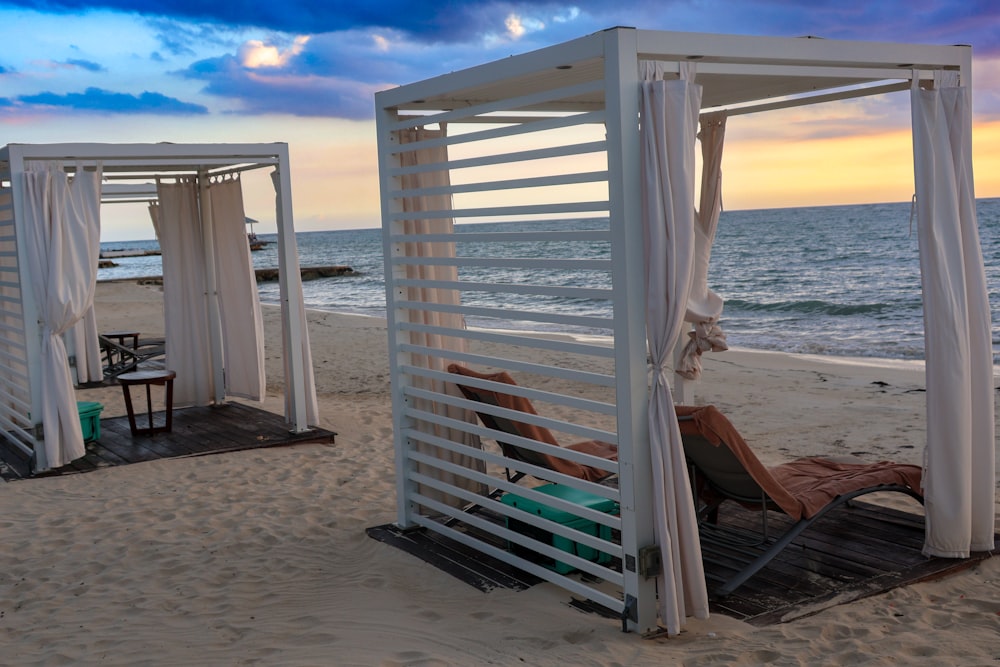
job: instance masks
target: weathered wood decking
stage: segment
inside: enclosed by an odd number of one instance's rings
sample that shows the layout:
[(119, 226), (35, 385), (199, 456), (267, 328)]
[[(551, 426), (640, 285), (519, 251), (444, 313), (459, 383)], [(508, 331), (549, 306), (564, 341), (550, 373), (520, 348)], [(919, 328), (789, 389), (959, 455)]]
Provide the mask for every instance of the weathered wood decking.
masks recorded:
[[(319, 428), (300, 434), (290, 433), (283, 416), (239, 403), (229, 403), (216, 407), (193, 407), (173, 410), (173, 431), (149, 436), (131, 436), (127, 416), (114, 417), (100, 420), (100, 440), (87, 444), (87, 455), (66, 466), (42, 474), (53, 475), (86, 472), (101, 468), (158, 459), (201, 455), (312, 442), (334, 442), (335, 433)], [(31, 476), (24, 463), (5, 456), (6, 465), (0, 466), (0, 476), (9, 480), (26, 478)], [(155, 414), (158, 423), (162, 421), (162, 413)]]
[[(711, 612), (734, 617), (760, 627), (811, 615), (827, 608), (962, 570), (990, 556), (987, 551), (966, 559), (925, 558), (921, 553), (924, 534), (922, 516), (866, 503), (857, 503), (833, 511), (800, 536), (767, 566), (727, 598), (711, 602)], [(499, 587), (523, 591), (541, 580), (436, 533), (422, 530), (406, 532), (387, 524), (368, 529), (368, 535), (415, 556), (486, 592)], [(736, 556), (728, 549), (702, 539), (703, 557), (709, 587), (737, 567)], [(729, 526), (755, 527), (758, 515), (728, 503), (720, 520)], [(569, 604), (611, 617), (612, 613), (588, 602), (574, 599)], [(779, 535), (788, 518), (772, 512), (769, 519), (775, 534)], [(477, 533), (479, 539), (493, 539)]]

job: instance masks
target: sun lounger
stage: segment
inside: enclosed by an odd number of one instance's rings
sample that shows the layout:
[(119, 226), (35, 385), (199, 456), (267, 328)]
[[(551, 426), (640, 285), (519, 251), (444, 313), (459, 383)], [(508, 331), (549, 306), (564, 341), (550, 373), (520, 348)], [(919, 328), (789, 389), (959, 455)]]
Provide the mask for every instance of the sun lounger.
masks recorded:
[[(880, 491), (904, 492), (922, 503), (920, 466), (883, 461), (875, 463), (852, 462), (820, 457), (808, 457), (768, 468), (755, 455), (728, 419), (713, 406), (696, 407), (676, 406), (685, 453), (692, 472), (692, 487), (700, 503), (699, 518), (705, 532), (714, 532), (719, 506), (728, 499), (761, 511), (761, 531), (758, 546), (764, 546), (763, 552), (749, 560), (746, 566), (716, 588), (712, 594), (719, 598), (727, 596), (770, 562), (801, 533), (831, 510), (859, 496)], [(785, 533), (772, 541), (767, 532), (767, 511), (784, 512), (795, 522)]]
[[(102, 353), (104, 380), (114, 380), (121, 374), (137, 370), (140, 366), (148, 368), (157, 366), (156, 359), (165, 355), (165, 342), (163, 338), (151, 339), (138, 339), (135, 346), (124, 345), (115, 341), (104, 335), (98, 335)], [(161, 369), (163, 364), (158, 364)]]
[[(507, 458), (545, 468), (588, 481), (600, 481), (615, 474), (602, 469), (585, 465), (551, 454), (536, 451), (497, 439), (497, 443)], [(488, 428), (558, 447), (562, 446), (549, 430), (543, 427), (511, 419), (484, 409), (476, 411), (481, 421)], [(462, 382), (455, 382), (465, 397), (484, 405), (536, 415), (536, 410), (527, 398), (472, 385)], [(615, 445), (593, 440), (570, 444), (565, 448), (610, 460), (617, 461), (618, 451)], [(481, 374), (461, 365), (453, 364), (448, 367), (448, 372), (468, 378), (512, 385), (517, 385), (507, 372)], [(524, 476), (523, 471), (512, 475), (508, 468), (507, 475), (509, 480), (516, 481)]]

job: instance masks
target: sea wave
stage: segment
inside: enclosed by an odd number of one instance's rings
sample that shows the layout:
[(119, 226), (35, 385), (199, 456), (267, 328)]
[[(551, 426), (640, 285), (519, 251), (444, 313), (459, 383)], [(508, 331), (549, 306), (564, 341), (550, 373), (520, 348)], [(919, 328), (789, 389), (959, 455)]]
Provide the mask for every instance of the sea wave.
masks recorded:
[(876, 303), (858, 304), (844, 304), (812, 299), (799, 301), (790, 300), (765, 303), (753, 302), (735, 299), (725, 301), (725, 308), (730, 311), (781, 313), (797, 313), (813, 315), (845, 316), (862, 315), (879, 315), (894, 311), (899, 308), (899, 304)]

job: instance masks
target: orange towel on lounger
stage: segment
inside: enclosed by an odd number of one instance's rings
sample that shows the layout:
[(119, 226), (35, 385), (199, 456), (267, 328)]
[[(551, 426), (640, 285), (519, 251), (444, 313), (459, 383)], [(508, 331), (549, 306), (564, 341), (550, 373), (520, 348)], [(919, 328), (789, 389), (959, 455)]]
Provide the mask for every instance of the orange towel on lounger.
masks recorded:
[[(561, 473), (590, 481), (598, 481), (608, 476), (609, 472), (555, 456), (515, 447), (518, 456), (527, 462), (554, 470)], [(459, 384), (460, 389), (469, 397), (470, 393), (478, 394), (480, 398), (475, 399), (509, 409), (536, 415), (536, 411), (528, 398), (490, 390), (463, 386)], [(617, 462), (617, 449), (615, 445), (594, 440), (590, 440), (570, 445), (566, 448)], [(518, 421), (510, 420), (520, 436), (559, 447), (559, 443), (550, 431), (543, 427)], [(448, 366), (448, 372), (470, 377), (512, 385), (517, 385), (509, 373), (482, 374), (460, 365), (452, 364)]]
[(810, 518), (838, 496), (850, 492), (883, 484), (899, 484), (920, 493), (922, 471), (919, 466), (882, 461), (875, 463), (843, 463), (819, 457), (807, 457), (769, 468), (763, 465), (727, 418), (713, 406), (676, 406), (678, 416), (691, 416), (690, 420), (680, 421), (681, 432), (700, 435), (714, 446), (726, 445), (741, 462), (746, 470), (774, 503), (793, 519)]

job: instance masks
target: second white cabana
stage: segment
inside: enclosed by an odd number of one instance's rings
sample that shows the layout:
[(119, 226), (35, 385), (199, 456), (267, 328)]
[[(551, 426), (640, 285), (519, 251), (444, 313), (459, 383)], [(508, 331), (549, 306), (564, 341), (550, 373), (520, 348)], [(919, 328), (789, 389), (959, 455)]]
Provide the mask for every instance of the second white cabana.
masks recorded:
[(261, 399), (264, 389), (261, 325), (255, 278), (247, 247), (240, 175), (248, 170), (270, 169), (274, 186), (285, 368), (286, 419), (294, 432), (304, 432), (319, 421), (292, 213), (287, 144), (11, 144), (0, 149), (0, 272), (2, 276), (0, 418), (6, 448), (31, 461), (35, 473), (63, 465), (85, 454), (73, 388), (74, 381), (64, 340), (70, 341), (79, 382), (100, 378), (96, 328), (92, 308), (100, 239), (100, 203), (151, 201), (163, 258), (167, 363), (178, 373), (176, 399), (179, 405), (221, 404), (228, 395)]
[[(432, 530), (544, 578), (619, 613), (628, 630), (680, 632), (685, 616), (706, 616), (708, 608), (695, 518), (673, 405), (674, 355), (686, 327), (696, 326), (695, 346), (676, 366), (686, 377), (698, 377), (697, 350), (724, 348), (720, 300), (710, 289), (705, 275), (720, 204), (722, 140), (726, 117), (907, 90), (912, 100), (921, 261), (927, 325), (926, 554), (957, 557), (992, 548), (994, 517), (992, 364), (989, 308), (972, 196), (970, 81), (970, 48), (660, 32), (616, 28), (554, 46), (376, 94), (400, 527)], [(469, 440), (469, 435), (503, 440), (542, 453), (552, 446), (480, 426), (472, 409), (619, 446), (618, 464), (564, 449), (558, 455), (618, 474), (616, 489), (506, 458)], [(484, 379), (462, 381), (546, 403), (541, 417), (474, 403), (451, 395), (448, 362), (518, 372), (517, 388)], [(554, 499), (487, 472), (498, 465), (616, 501), (620, 514), (609, 514)], [(594, 536), (524, 513), (477, 490), (485, 486), (559, 508), (600, 527)], [(614, 344), (544, 339), (508, 330), (514, 320), (607, 332)], [(554, 534), (609, 556), (618, 569), (554, 549), (540, 534)], [(558, 307), (565, 300), (608, 302), (612, 315), (578, 315)], [(530, 554), (565, 563), (599, 579), (572, 577), (541, 565)], [(525, 360), (523, 349), (557, 351), (557, 366)], [(523, 284), (517, 270), (528, 267), (549, 272), (544, 284)], [(700, 125), (703, 156), (701, 199), (696, 201), (696, 143)], [(470, 503), (488, 508), (501, 522), (461, 509)], [(454, 222), (510, 223), (456, 231)], [(509, 520), (526, 522), (538, 531), (508, 529)], [(462, 318), (476, 318), (485, 328), (465, 329)], [(443, 131), (413, 135), (414, 129), (430, 125)], [(545, 254), (558, 244), (561, 259)]]

